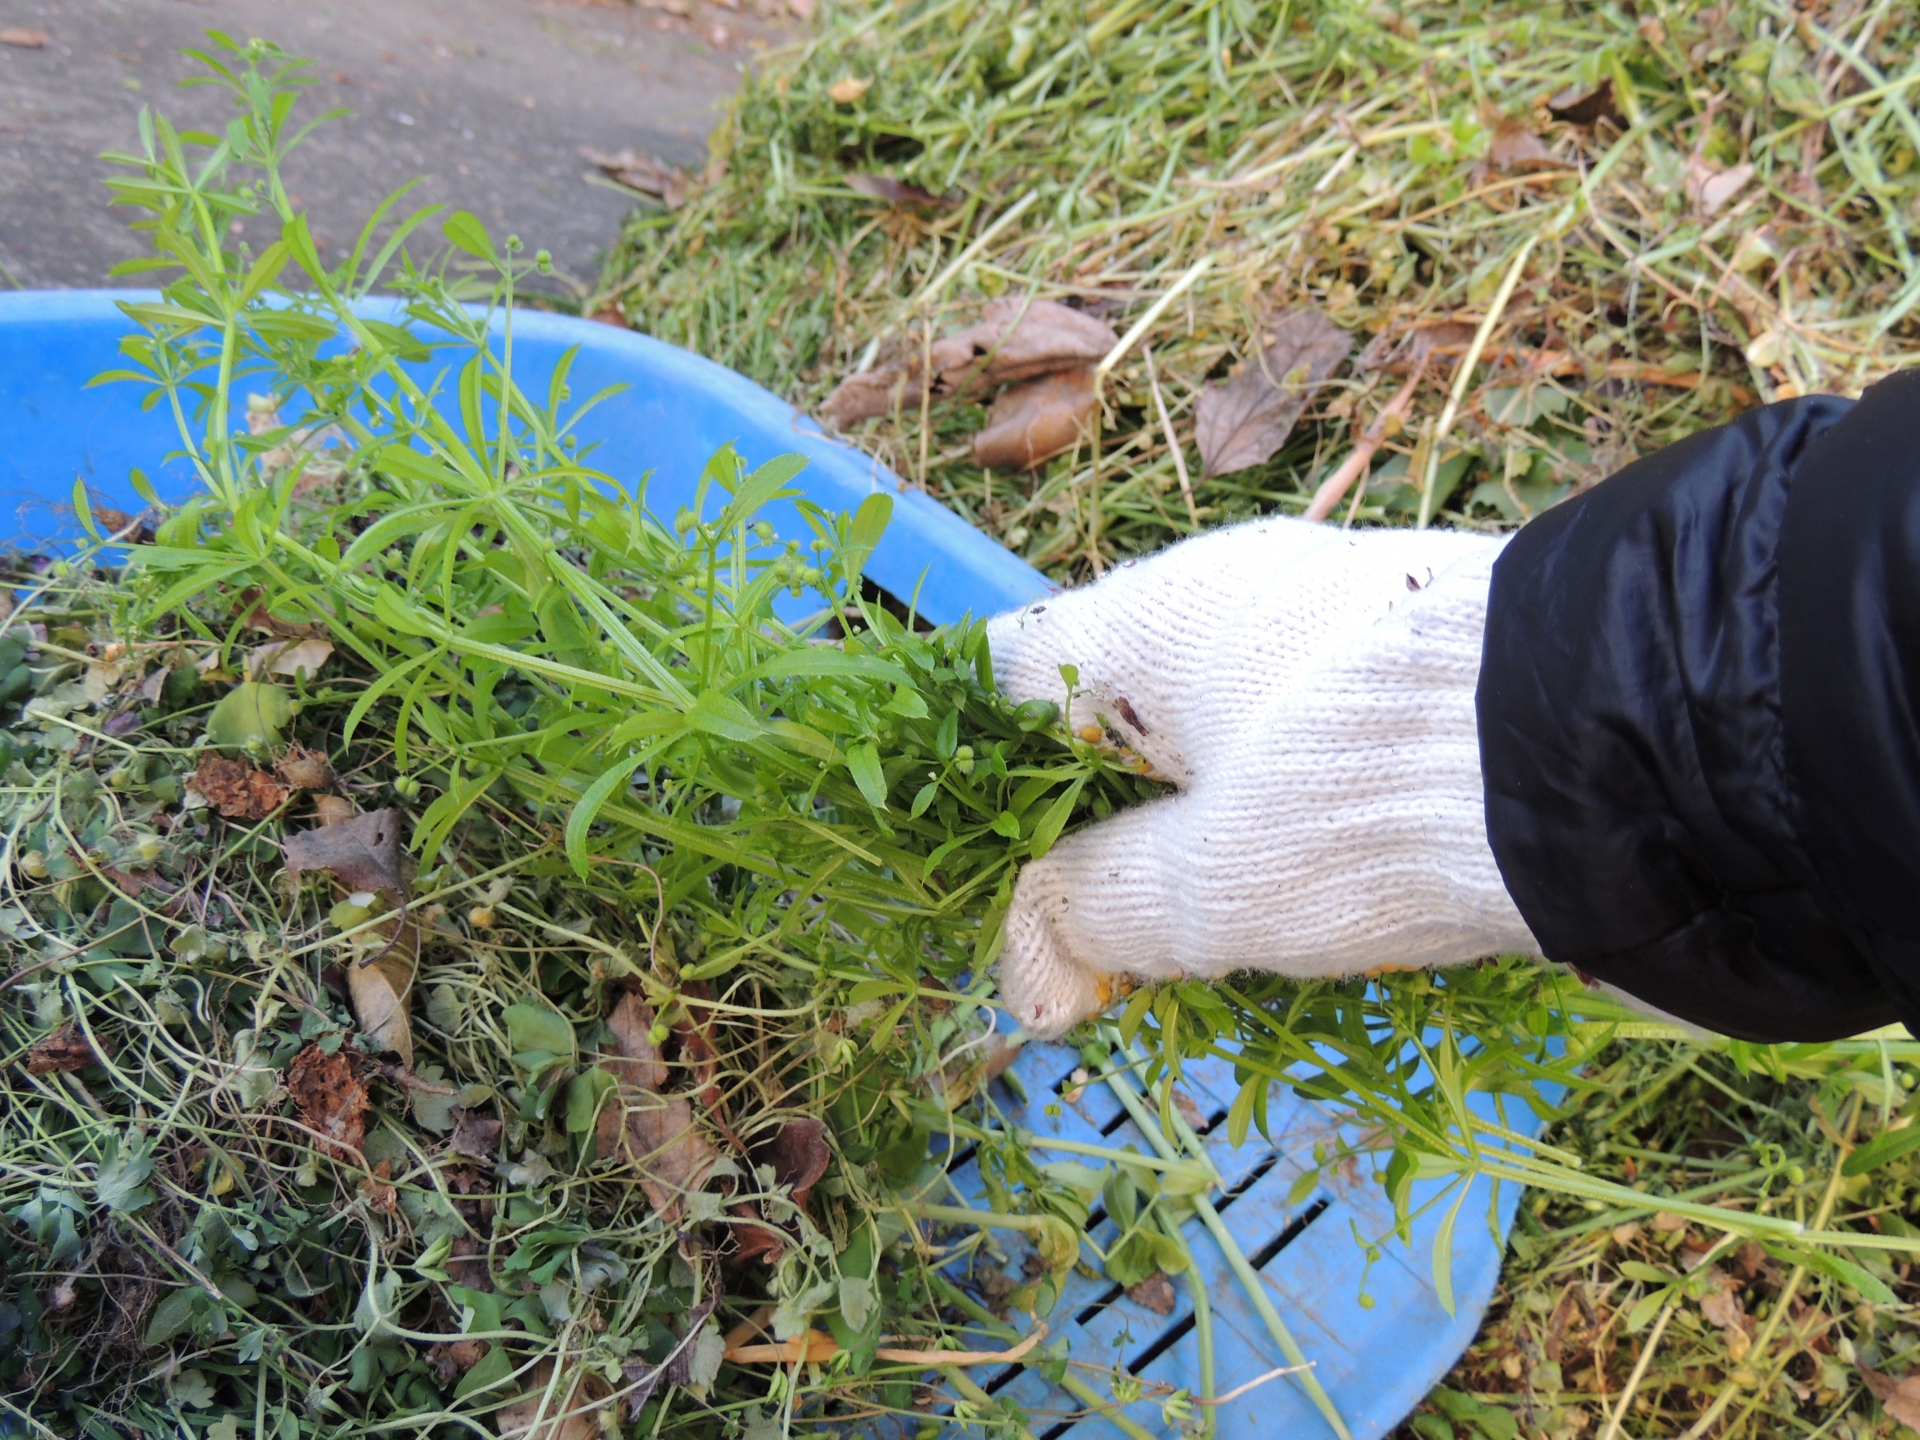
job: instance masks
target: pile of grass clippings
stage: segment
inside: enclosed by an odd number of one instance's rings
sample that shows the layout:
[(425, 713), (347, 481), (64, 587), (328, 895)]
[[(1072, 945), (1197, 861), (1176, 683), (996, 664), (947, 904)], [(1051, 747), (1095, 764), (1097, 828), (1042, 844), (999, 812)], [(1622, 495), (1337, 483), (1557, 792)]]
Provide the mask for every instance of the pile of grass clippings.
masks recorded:
[[(1151, 1098), (1133, 1117), (1158, 1159), (1085, 1147), (1063, 1168), (1008, 1125), (996, 1099), (991, 969), (1014, 870), (1070, 828), (1154, 793), (1128, 762), (1061, 731), (1053, 707), (1005, 703), (977, 620), (923, 635), (860, 594), (860, 567), (886, 520), (885, 496), (846, 516), (807, 509), (812, 537), (780, 544), (756, 514), (796, 473), (791, 457), (748, 472), (725, 451), (706, 470), (706, 508), (652, 517), (639, 477), (601, 474), (570, 432), (588, 397), (528, 393), (512, 371), (511, 308), (532, 262), (465, 215), (384, 208), (345, 262), (325, 264), (279, 182), (303, 70), (268, 44), (217, 41), (200, 57), (237, 106), (223, 135), (182, 135), (153, 115), (115, 193), (145, 211), (161, 298), (132, 302), (121, 373), (173, 413), (205, 493), (137, 520), (74, 506), (96, 541), (77, 557), (18, 561), (0, 640), (5, 759), (0, 1035), (0, 1406), (34, 1434), (309, 1438), (462, 1431), (547, 1440), (936, 1427), (947, 1410), (984, 1432), (1023, 1434), (1031, 1417), (969, 1379), (966, 1359), (1014, 1345), (1090, 1408), (1140, 1390), (1040, 1332), (1071, 1266), (1193, 1275), (1185, 1237), (1213, 1181), (1174, 1119), (1172, 1081), (1189, 1058), (1227, 1055), (1239, 1069), (1228, 1134), (1245, 1137), (1282, 1083), (1354, 1121), (1368, 1148), (1322, 1161), (1372, 1166), (1405, 1219), (1414, 1176), (1452, 1178), (1443, 1206), (1478, 1173), (1540, 1188), (1623, 1226), (1669, 1214), (1730, 1252), (1805, 1271), (1800, 1291), (1895, 1316), (1911, 1143), (1892, 1068), (1920, 1057), (1907, 1039), (1781, 1050), (1733, 1046), (1711, 1061), (1741, 1084), (1790, 1065), (1827, 1122), (1793, 1143), (1766, 1130), (1753, 1183), (1698, 1191), (1686, 1168), (1747, 1141), (1657, 1132), (1675, 1163), (1639, 1177), (1516, 1135), (1465, 1104), (1476, 1091), (1550, 1114), (1545, 1086), (1605, 1097), (1584, 1067), (1631, 1028), (1554, 969), (1517, 961), (1354, 984), (1159, 985), (1080, 1038), (1091, 1079), (1137, 1067)], [(1021, 1230), (1043, 1262), (1006, 1292), (987, 1242), (992, 1228)], [(975, 1146), (994, 1211), (952, 1205), (943, 1162)], [(1106, 1188), (1128, 1196), (1133, 1244), (1090, 1245), (1090, 1210)], [(406, 300), (408, 326), (365, 320), (352, 304), (377, 284)], [(261, 252), (227, 248), (237, 216), (271, 216), (281, 237)], [(1205, 1432), (1212, 1411), (1164, 1396), (1168, 1425)], [(778, 594), (816, 596), (812, 621), (782, 622)], [(1826, 1184), (1840, 1157), (1865, 1185)]]
[[(902, 375), (886, 414), (847, 425), (849, 437), (1058, 579), (1083, 578), (1115, 559), (1254, 512), (1300, 513), (1417, 370), (1366, 484), (1341, 499), (1336, 519), (1505, 528), (1652, 449), (1770, 399), (1822, 389), (1851, 393), (1919, 351), (1920, 264), (1907, 237), (1920, 203), (1920, 136), (1911, 87), (1920, 12), (1891, 0), (1426, 4), (1371, 0), (1224, 0), (1192, 5), (912, 2), (823, 6), (815, 38), (758, 66), (716, 136), (713, 163), (677, 209), (637, 211), (607, 263), (596, 311), (739, 369), (816, 414), (848, 376)], [(946, 398), (934, 352), (995, 302), (1073, 306), (1134, 342), (1103, 357), (1099, 424), (1035, 471), (977, 462), (992, 388)], [(1228, 470), (1212, 473), (1202, 398), (1237, 374), (1284, 385), (1299, 354), (1268, 350), (1285, 318), (1305, 310), (1347, 332), (1353, 354), (1304, 409)]]

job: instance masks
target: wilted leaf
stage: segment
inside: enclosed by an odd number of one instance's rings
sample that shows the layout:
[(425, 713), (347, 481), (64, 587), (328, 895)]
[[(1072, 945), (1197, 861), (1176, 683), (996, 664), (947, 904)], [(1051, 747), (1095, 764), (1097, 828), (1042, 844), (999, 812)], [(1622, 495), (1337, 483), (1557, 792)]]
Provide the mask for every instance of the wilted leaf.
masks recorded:
[(1010, 388), (999, 396), (989, 413), (986, 427), (973, 437), (975, 461), (984, 468), (1000, 470), (1033, 469), (1087, 437), (1095, 409), (1095, 368), (1089, 365), (1059, 374), (1047, 375)]
[(871, 79), (848, 76), (835, 81), (828, 89), (828, 95), (837, 104), (853, 104), (863, 97), (873, 83)]
[(599, 1433), (598, 1412), (611, 1394), (611, 1388), (597, 1371), (576, 1363), (548, 1393), (554, 1372), (552, 1362), (543, 1360), (529, 1372), (521, 1398), (499, 1410), (493, 1418), (501, 1440), (595, 1440)]
[(288, 1091), (297, 1105), (302, 1123), (325, 1138), (323, 1152), (337, 1158), (358, 1162), (365, 1135), (365, 1115), (369, 1102), (366, 1087), (354, 1074), (352, 1063), (345, 1053), (328, 1056), (317, 1044), (309, 1044), (294, 1057), (287, 1074)]
[(28, 1051), (26, 1065), (28, 1073), (35, 1076), (77, 1072), (97, 1062), (98, 1058), (91, 1043), (75, 1024), (69, 1022), (56, 1032), (34, 1043)]
[(1737, 1292), (1730, 1283), (1702, 1297), (1700, 1307), (1703, 1316), (1710, 1324), (1722, 1329), (1737, 1324), (1744, 1313), (1744, 1306)]
[(1754, 177), (1755, 167), (1747, 162), (1723, 171), (1698, 155), (1690, 159), (1685, 180), (1685, 189), (1689, 202), (1702, 218), (1712, 217)]
[(1409, 329), (1383, 331), (1365, 347), (1354, 366), (1356, 373), (1367, 374), (1380, 370), (1404, 375), (1435, 354), (1462, 355), (1477, 332), (1474, 325), (1456, 321), (1440, 321), (1415, 326)]
[(1205, 387), (1195, 405), (1195, 429), (1206, 478), (1230, 473), (1266, 462), (1284, 443), (1313, 394), (1346, 358), (1351, 348), (1350, 336), (1316, 310), (1298, 310), (1278, 317), (1271, 326), (1264, 350), (1230, 381)]
[(804, 1204), (812, 1188), (822, 1177), (831, 1163), (832, 1153), (825, 1139), (825, 1124), (818, 1118), (804, 1117), (786, 1121), (767, 1139), (755, 1145), (750, 1152), (755, 1164), (771, 1164), (778, 1184), (791, 1186), (794, 1203)]
[(683, 1097), (661, 1095), (658, 1088), (666, 1081), (666, 1069), (650, 1036), (655, 1020), (653, 1009), (636, 995), (625, 995), (606, 1023), (615, 1047), (613, 1054), (603, 1054), (599, 1064), (616, 1079), (616, 1090), (600, 1111), (595, 1133), (597, 1156), (633, 1166), (652, 1206), (667, 1222), (676, 1223), (682, 1211), (681, 1195), (702, 1188), (718, 1157), (697, 1127), (690, 1103)]
[(846, 185), (858, 193), (892, 204), (908, 204), (929, 207), (950, 208), (958, 202), (952, 198), (935, 194), (916, 184), (884, 175), (866, 172), (850, 172), (845, 177)]
[(910, 343), (894, 361), (845, 378), (822, 406), (822, 414), (841, 427), (919, 402), (923, 362), (931, 370), (930, 393), (938, 399), (965, 398), (1001, 385), (1095, 364), (1111, 350), (1118, 338), (1107, 323), (1069, 306), (1050, 301), (1006, 296), (987, 305), (977, 323), (934, 342), (924, 356), (919, 345)]
[(235, 686), (209, 713), (205, 732), (211, 743), (223, 749), (247, 749), (273, 747), (281, 743), (283, 729), (293, 718), (290, 698), (282, 687), (271, 683), (248, 681)]
[(489, 1342), (464, 1339), (431, 1346), (428, 1356), (442, 1387), (452, 1384), (456, 1377), (464, 1374), (487, 1355)]
[(285, 804), (289, 793), (272, 775), (245, 761), (204, 754), (196, 771), (186, 785), (227, 818), (251, 822), (265, 819)]
[(1531, 132), (1522, 122), (1507, 117), (1499, 123), (1489, 147), (1488, 161), (1494, 168), (1505, 171), (1522, 171), (1555, 167), (1557, 163), (1539, 137)]
[(1546, 105), (1553, 119), (1580, 126), (1592, 126), (1604, 117), (1620, 127), (1626, 123), (1615, 104), (1612, 78), (1605, 78), (1591, 90), (1583, 92), (1576, 86), (1569, 86), (1551, 97)]
[(312, 871), (325, 871), (334, 875), (350, 892), (389, 892), (404, 899), (407, 886), (397, 813), (385, 808), (288, 836), (282, 845), (287, 872), (295, 876)]
[(448, 1146), (451, 1151), (478, 1160), (492, 1162), (504, 1123), (498, 1119), (464, 1109), (454, 1111), (454, 1127)]
[(296, 676), (304, 672), (310, 678), (315, 675), (334, 651), (333, 645), (325, 639), (306, 638), (291, 640), (278, 640), (249, 650), (245, 660), (245, 671), (249, 679), (258, 680), (267, 675)]
[(580, 153), (618, 183), (659, 199), (668, 210), (678, 209), (684, 202), (691, 176), (679, 167), (669, 165), (658, 157), (629, 148), (609, 154), (583, 146)]
[(1163, 1273), (1157, 1272), (1127, 1289), (1129, 1299), (1162, 1316), (1171, 1315), (1177, 1304), (1177, 1295), (1169, 1278)]
[(1868, 1390), (1880, 1400), (1888, 1416), (1900, 1423), (1920, 1430), (1920, 1375), (1911, 1375), (1898, 1379), (1876, 1371), (1863, 1364), (1857, 1364), (1856, 1368)]
[(372, 935), (388, 941), (372, 959), (347, 966), (349, 992), (361, 1030), (374, 1038), (382, 1050), (396, 1053), (401, 1065), (410, 1067), (414, 1058), (410, 1019), (410, 998), (416, 966), (417, 935), (410, 920), (398, 917), (399, 936), (391, 935), (391, 926), (373, 928)]
[(352, 819), (359, 813), (352, 801), (342, 796), (326, 794), (312, 796), (315, 817), (321, 826), (334, 826)]
[(334, 775), (324, 753), (307, 749), (295, 744), (286, 755), (275, 762), (275, 772), (286, 785), (293, 789), (313, 790), (326, 789), (334, 783)]

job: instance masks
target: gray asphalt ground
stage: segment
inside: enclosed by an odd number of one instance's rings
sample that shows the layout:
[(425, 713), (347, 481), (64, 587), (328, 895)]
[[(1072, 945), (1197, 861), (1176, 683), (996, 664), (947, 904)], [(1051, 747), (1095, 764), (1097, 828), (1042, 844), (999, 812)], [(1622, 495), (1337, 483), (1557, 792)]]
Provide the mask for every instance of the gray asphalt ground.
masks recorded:
[(392, 188), (425, 175), (414, 197), (473, 210), (497, 236), (516, 232), (529, 249), (550, 249), (563, 282), (590, 283), (633, 197), (593, 181), (580, 149), (643, 151), (696, 167), (721, 104), (756, 51), (790, 37), (793, 23), (768, 0), (619, 0), (601, 4), (499, 0), (0, 0), (0, 29), (45, 33), (39, 48), (0, 45), (0, 287), (104, 286), (114, 263), (143, 253), (127, 212), (108, 205), (101, 151), (137, 148), (137, 114), (143, 105), (161, 109), (184, 125), (219, 126), (230, 111), (213, 90), (177, 88), (195, 67), (178, 53), (214, 28), (238, 39), (260, 35), (316, 62), (305, 115), (345, 106), (356, 113), (318, 132), (288, 166), (289, 189), (325, 247), (349, 246), (365, 216)]

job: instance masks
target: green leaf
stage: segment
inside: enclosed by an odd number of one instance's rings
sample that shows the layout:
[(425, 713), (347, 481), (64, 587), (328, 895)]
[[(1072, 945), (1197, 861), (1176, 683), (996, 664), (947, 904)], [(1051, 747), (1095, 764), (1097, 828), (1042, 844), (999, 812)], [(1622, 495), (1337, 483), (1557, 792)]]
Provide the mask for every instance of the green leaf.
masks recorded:
[(207, 1297), (208, 1292), (197, 1286), (188, 1286), (167, 1292), (155, 1306), (148, 1319), (144, 1340), (146, 1347), (157, 1347), (185, 1332), (192, 1323), (194, 1303)]
[(596, 1066), (582, 1071), (569, 1082), (566, 1097), (565, 1127), (569, 1134), (584, 1135), (593, 1130), (606, 1097), (617, 1089), (616, 1077)]
[(685, 713), (686, 724), (692, 729), (724, 739), (743, 742), (761, 739), (764, 731), (757, 718), (738, 701), (720, 690), (707, 690), (700, 693)]
[(877, 492), (866, 497), (854, 513), (849, 526), (850, 543), (843, 559), (846, 581), (850, 592), (857, 591), (858, 582), (891, 517), (893, 502), (890, 496)]
[(461, 1377), (454, 1389), (454, 1398), (458, 1400), (493, 1389), (509, 1379), (516, 1368), (514, 1356), (498, 1341), (493, 1341), (488, 1352)]
[(116, 1213), (132, 1213), (153, 1202), (155, 1194), (143, 1184), (154, 1170), (151, 1159), (152, 1142), (135, 1131), (129, 1130), (125, 1137), (109, 1136), (106, 1143), (106, 1152), (96, 1171), (95, 1187), (98, 1200)]
[(990, 824), (990, 828), (996, 833), (1008, 839), (1019, 839), (1019, 822), (1016, 816), (1010, 811), (1003, 810), (996, 815)]
[(1227, 1118), (1229, 1143), (1237, 1149), (1245, 1143), (1251, 1124), (1256, 1095), (1268, 1082), (1262, 1076), (1252, 1076), (1242, 1085), (1230, 1106)]
[(1849, 1156), (1842, 1166), (1843, 1177), (1855, 1177), (1885, 1165), (1920, 1148), (1920, 1122), (1902, 1129), (1883, 1132)]
[(1827, 1277), (1855, 1291), (1871, 1305), (1892, 1305), (1898, 1303), (1897, 1298), (1885, 1283), (1862, 1267), (1832, 1251), (1810, 1245), (1804, 1247), (1762, 1241), (1769, 1253)]
[(80, 522), (88, 534), (96, 539), (103, 538), (92, 511), (84, 480), (76, 475), (72, 491), (73, 507)]
[(588, 833), (596, 817), (614, 791), (624, 785), (646, 758), (646, 751), (628, 758), (597, 777), (574, 805), (568, 819), (565, 831), (565, 850), (574, 869), (583, 879), (589, 874), (589, 860), (586, 849)]
[(876, 745), (871, 741), (862, 741), (848, 748), (846, 759), (848, 768), (856, 785), (861, 793), (876, 810), (885, 810), (887, 806), (887, 788)]
[(222, 749), (269, 749), (282, 743), (284, 730), (293, 718), (291, 702), (286, 690), (276, 684), (248, 681), (235, 686), (211, 711), (206, 722), (206, 734), (211, 743)]
[(499, 262), (484, 225), (469, 211), (459, 209), (442, 222), (442, 232), (448, 241), (461, 250), (498, 267)]
[(521, 1001), (506, 1008), (502, 1016), (507, 1025), (510, 1045), (515, 1053), (544, 1052), (557, 1057), (569, 1057), (574, 1053), (575, 1039), (573, 1028), (566, 1018), (550, 1008)]
[(789, 453), (770, 460), (745, 477), (719, 518), (721, 529), (729, 530), (749, 520), (768, 503), (781, 495), (795, 493), (781, 489), (805, 468), (808, 462), (805, 456), (797, 453)]
[(905, 686), (911, 683), (907, 671), (893, 663), (868, 654), (851, 654), (834, 647), (811, 645), (782, 653), (756, 665), (731, 682), (731, 689), (755, 680), (796, 678), (815, 679), (843, 677), (869, 679)]
[(1621, 1273), (1631, 1279), (1654, 1285), (1666, 1285), (1672, 1283), (1676, 1277), (1640, 1261), (1622, 1261), (1617, 1267)]
[(1444, 1311), (1451, 1317), (1455, 1312), (1455, 1301), (1452, 1283), (1452, 1244), (1454, 1229), (1460, 1209), (1469, 1192), (1466, 1184), (1461, 1182), (1459, 1192), (1435, 1233), (1432, 1250), (1432, 1277), (1436, 1296)]
[(1667, 1289), (1659, 1289), (1650, 1292), (1641, 1298), (1629, 1313), (1625, 1325), (1627, 1333), (1637, 1333), (1653, 1320), (1658, 1312), (1672, 1297)]
[(1086, 783), (1086, 777), (1082, 776), (1074, 781), (1049, 807), (1036, 825), (1030, 841), (1031, 854), (1036, 860), (1047, 854), (1063, 829)]

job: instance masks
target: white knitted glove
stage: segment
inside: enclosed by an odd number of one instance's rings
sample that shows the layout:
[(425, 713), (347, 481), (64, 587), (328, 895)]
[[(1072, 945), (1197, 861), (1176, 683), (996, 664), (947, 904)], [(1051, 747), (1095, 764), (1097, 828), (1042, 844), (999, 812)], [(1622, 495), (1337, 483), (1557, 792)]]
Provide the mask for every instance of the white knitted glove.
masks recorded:
[(1501, 540), (1439, 531), (1350, 532), (1302, 521), (1266, 519), (1197, 537), (1151, 559), (1125, 564), (1094, 584), (993, 619), (989, 631), (996, 677), (1011, 698), (1065, 700), (1062, 664), (1077, 666), (1079, 687), (1068, 721), (1131, 747), (1178, 790), (1067, 837), (1020, 874), (1008, 920), (999, 983), (1008, 1008), (1033, 1034), (1051, 1038), (1111, 1002), (1113, 976), (1154, 979), (1258, 969), (1311, 978), (1466, 962), (1489, 954), (1538, 951), (1504, 887), (1486, 837), (1474, 702), (1491, 568)]

